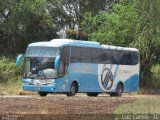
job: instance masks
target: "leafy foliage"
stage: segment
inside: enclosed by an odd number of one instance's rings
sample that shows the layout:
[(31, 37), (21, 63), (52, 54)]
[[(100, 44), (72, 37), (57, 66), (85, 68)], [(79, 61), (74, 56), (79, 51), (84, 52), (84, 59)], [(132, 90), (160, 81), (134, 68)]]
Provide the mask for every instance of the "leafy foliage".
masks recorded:
[[(156, 63), (159, 64), (160, 62), (160, 54), (159, 56), (160, 50), (160, 17), (157, 15), (160, 14), (160, 7), (157, 6), (160, 6), (160, 1), (156, 0), (151, 2), (151, 0), (142, 0), (144, 1), (139, 1), (138, 4), (139, 6), (137, 7), (138, 11), (137, 13), (139, 17), (138, 18), (136, 26), (135, 39), (132, 45), (140, 49), (141, 57), (141, 66), (143, 70), (141, 75), (144, 76), (142, 75), (146, 76), (147, 75), (151, 68), (152, 64)], [(145, 74), (146, 72), (147, 74)]]
[(93, 17), (92, 18), (91, 14), (86, 14), (85, 16), (85, 20), (82, 22), (83, 30), (89, 34), (89, 39), (93, 40), (98, 41), (105, 44), (110, 44), (120, 46), (128, 46), (134, 39), (134, 30), (137, 17), (138, 17), (135, 10), (135, 5), (134, 7), (133, 2), (131, 2), (126, 5), (120, 4), (115, 4), (113, 5), (111, 10), (108, 11), (104, 11), (100, 12), (97, 16)]
[(156, 91), (159, 91), (160, 81), (160, 64), (158, 65), (159, 64), (154, 64), (153, 66), (152, 64), (151, 71), (151, 76), (152, 76), (149, 82), (150, 82), (148, 85), (148, 87), (153, 87), (153, 88), (158, 90)]
[(23, 67), (19, 68), (16, 68), (14, 59), (4, 57), (0, 57), (0, 66), (1, 64), (0, 71), (0, 83), (6, 84), (8, 83), (17, 82), (15, 81), (20, 81), (21, 76), (22, 72), (21, 74), (22, 68)]
[(101, 10), (103, 10), (107, 9), (106, 6), (108, 6), (112, 0), (107, 0), (107, 3), (106, 0), (101, 0), (101, 2), (99, 2), (99, 0), (63, 0), (47, 0), (47, 4), (50, 14), (54, 20), (56, 24), (58, 29), (61, 30), (65, 29), (67, 33), (67, 38), (82, 39), (86, 39), (85, 35), (83, 34), (83, 30), (81, 33), (81, 22), (82, 22), (84, 18), (83, 19), (83, 14), (87, 13), (85, 12), (90, 12), (90, 14), (95, 15)]
[(1, 1), (0, 18), (1, 18), (0, 23), (0, 52), (1, 50), (3, 54), (4, 53), (14, 54), (18, 52), (24, 52), (25, 49), (28, 44), (35, 41), (42, 41), (50, 39), (56, 36), (54, 24), (47, 10), (46, 4), (45, 0), (35, 0), (31, 1), (25, 0), (13, 0), (11, 1)]

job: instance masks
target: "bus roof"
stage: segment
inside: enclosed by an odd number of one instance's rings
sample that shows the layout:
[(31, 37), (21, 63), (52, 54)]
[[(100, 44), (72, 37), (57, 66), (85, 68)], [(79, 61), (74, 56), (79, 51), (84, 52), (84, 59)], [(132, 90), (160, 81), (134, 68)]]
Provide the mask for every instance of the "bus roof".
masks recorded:
[(66, 39), (54, 39), (50, 41), (38, 42), (32, 43), (27, 46), (31, 47), (32, 46), (37, 47), (35, 46), (40, 47), (60, 47), (69, 45), (74, 46), (81, 46), (86, 47), (101, 48), (108, 49), (119, 50), (134, 51), (138, 51), (138, 49), (134, 48), (129, 48), (125, 47), (115, 46), (100, 44), (99, 42), (91, 41), (78, 40)]

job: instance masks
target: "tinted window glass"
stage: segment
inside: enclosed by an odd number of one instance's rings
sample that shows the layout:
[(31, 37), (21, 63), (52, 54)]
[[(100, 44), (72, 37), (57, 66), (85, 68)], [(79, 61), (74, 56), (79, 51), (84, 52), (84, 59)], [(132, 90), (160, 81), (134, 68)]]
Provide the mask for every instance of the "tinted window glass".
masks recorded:
[(112, 55), (111, 50), (105, 49), (103, 51), (103, 63), (106, 64), (112, 64)]
[(120, 57), (121, 55), (119, 50), (115, 51), (117, 50), (112, 50), (111, 53), (112, 53), (111, 57), (113, 65), (114, 64), (120, 64)]
[(125, 65), (125, 52), (124, 51), (120, 51), (120, 53), (119, 58), (120, 56), (119, 60), (120, 64)]
[(93, 62), (97, 63), (101, 63), (102, 61), (102, 57), (103, 53), (102, 55), (103, 51), (104, 50), (100, 49), (93, 48), (92, 51), (92, 56)]
[(70, 49), (70, 48), (71, 47), (67, 46), (62, 48), (62, 52), (61, 57), (62, 61), (66, 61), (64, 62), (69, 63)]
[(139, 56), (137, 52), (125, 51), (114, 50), (104, 49), (103, 52), (103, 58), (102, 63), (105, 64), (114, 64), (129, 65), (133, 65), (137, 64), (139, 60), (138, 56)]
[(59, 51), (57, 47), (28, 47), (25, 55), (27, 57), (56, 57), (58, 55)]
[(81, 48), (79, 47), (71, 47), (71, 62), (82, 62), (82, 55)]
[(138, 64), (139, 58), (138, 59), (138, 55), (139, 57), (138, 52), (132, 52), (131, 56), (132, 54), (132, 57), (131, 64), (134, 65)]
[(125, 51), (125, 65), (131, 65), (131, 52), (127, 51)]
[(90, 48), (82, 48), (82, 52), (83, 62), (92, 62), (92, 49)]

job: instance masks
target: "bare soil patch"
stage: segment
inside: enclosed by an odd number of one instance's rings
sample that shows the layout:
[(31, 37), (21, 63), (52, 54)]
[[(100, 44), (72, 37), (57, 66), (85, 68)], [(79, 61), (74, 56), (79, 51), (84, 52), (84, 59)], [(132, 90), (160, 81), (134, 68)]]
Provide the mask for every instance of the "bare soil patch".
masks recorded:
[(37, 95), (29, 95), (7, 96), (0, 96), (0, 119), (6, 120), (10, 119), (15, 120), (76, 120), (74, 119), (83, 120), (97, 120), (105, 119), (103, 120), (117, 119), (117, 115), (114, 114), (116, 109), (122, 104), (126, 103), (130, 103), (135, 101), (139, 99), (150, 98), (157, 97), (155, 98), (160, 98), (160, 96), (158, 95), (127, 95), (125, 94), (121, 97), (110, 97), (109, 95), (105, 94), (101, 94), (97, 97), (89, 97), (85, 94), (77, 94), (76, 96), (72, 97), (68, 97), (65, 95), (58, 94), (54, 95), (50, 95), (46, 97), (41, 97)]
[(111, 97), (107, 95), (100, 95), (97, 97), (89, 97), (84, 94), (79, 94), (73, 97), (68, 97), (64, 95), (50, 95), (46, 97), (41, 97), (36, 95), (28, 96), (4, 96), (0, 97), (0, 113), (3, 114), (109, 114), (113, 113), (117, 106), (123, 103), (126, 103), (131, 102), (137, 99), (138, 97), (125, 96), (123, 97)]

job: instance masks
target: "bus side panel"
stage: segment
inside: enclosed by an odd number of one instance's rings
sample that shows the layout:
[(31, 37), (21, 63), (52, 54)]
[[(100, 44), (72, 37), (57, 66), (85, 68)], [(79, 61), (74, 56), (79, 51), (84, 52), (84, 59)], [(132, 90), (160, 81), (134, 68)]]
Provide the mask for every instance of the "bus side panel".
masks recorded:
[(123, 91), (124, 92), (131, 92), (131, 78), (129, 78), (125, 80), (123, 84), (123, 88), (124, 86)]
[(122, 91), (127, 92), (137, 92), (139, 87), (139, 76), (140, 75), (137, 74), (133, 75), (124, 82), (124, 90)]
[(131, 92), (137, 92), (139, 89), (139, 75), (133, 75), (131, 78)]
[(102, 92), (107, 92), (105, 93), (114, 92), (115, 90), (118, 82), (119, 76), (118, 74), (119, 70), (119, 65), (107, 64), (99, 64), (98, 67), (98, 81), (97, 85), (99, 86), (99, 91)]
[[(134, 66), (122, 65), (101, 64), (82, 63), (71, 63), (69, 66), (68, 77), (69, 75), (68, 89), (69, 91), (70, 85), (71, 85), (73, 81), (77, 81), (79, 86), (79, 92), (104, 92), (108, 93), (111, 92), (115, 92), (118, 84), (120, 82), (122, 82), (124, 86), (124, 92), (136, 92), (138, 89), (139, 82), (139, 78), (138, 76), (139, 74), (138, 65)], [(109, 81), (111, 80), (108, 75), (112, 74), (111, 76), (113, 77), (113, 85), (111, 85), (111, 88), (107, 89), (102, 85), (102, 83), (106, 77)], [(108, 83), (108, 86), (110, 86), (110, 83)], [(103, 74), (103, 79), (102, 77)]]
[(68, 88), (69, 91), (71, 86), (71, 83), (72, 85), (73, 81), (76, 81), (78, 84), (78, 91), (81, 92), (82, 92), (84, 88), (83, 84), (85, 84), (82, 82), (85, 82), (80, 79), (82, 79), (82, 75), (80, 74), (69, 74)]
[(74, 81), (77, 81), (79, 86), (78, 85), (79, 89), (79, 92), (88, 92), (92, 91), (95, 86), (94, 84), (97, 79), (96, 75), (97, 71), (97, 66), (96, 64), (86, 63), (71, 63), (69, 66), (68, 72), (70, 77), (69, 77), (71, 84), (73, 80)]
[(78, 82), (79, 86), (79, 92), (104, 92), (101, 87), (99, 83), (98, 65), (99, 64), (85, 63), (71, 63), (69, 69), (69, 75), (70, 81), (73, 81), (74, 80)]
[[(99, 84), (98, 84), (102, 92), (116, 92), (116, 90), (118, 83), (122, 82), (124, 87), (123, 92), (136, 92), (138, 90), (139, 82), (138, 76), (139, 74), (139, 65), (124, 65), (108, 64), (101, 64), (100, 66), (99, 64), (98, 70), (99, 68), (98, 73), (99, 71), (98, 76)], [(101, 75), (104, 74), (104, 76), (110, 80), (112, 79), (109, 79), (110, 73), (112, 74), (113, 78), (113, 84), (110, 89), (103, 88), (106, 87), (102, 85), (105, 77), (101, 78)], [(108, 85), (109, 87), (109, 84)]]

